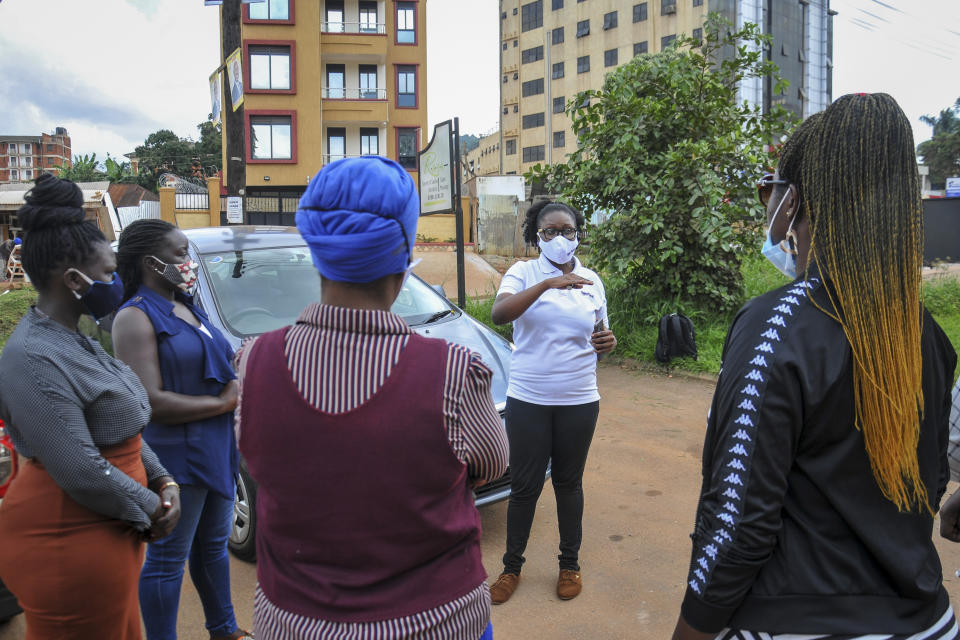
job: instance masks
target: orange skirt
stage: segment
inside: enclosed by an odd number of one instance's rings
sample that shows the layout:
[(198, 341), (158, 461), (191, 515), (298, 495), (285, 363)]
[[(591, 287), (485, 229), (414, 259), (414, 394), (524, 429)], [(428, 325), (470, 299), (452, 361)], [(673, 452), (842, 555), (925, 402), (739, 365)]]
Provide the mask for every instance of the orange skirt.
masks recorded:
[[(127, 523), (98, 514), (80, 505), (59, 487), (40, 464), (31, 460), (22, 466), (0, 507), (0, 578), (18, 599), (25, 614), (27, 630), (26, 640), (64, 640), (71, 639), (140, 640), (142, 636), (138, 599), (138, 578), (143, 559), (143, 545), (139, 533)], [(141, 436), (137, 435), (117, 445), (101, 449), (101, 456), (145, 487), (146, 475), (141, 457)]]

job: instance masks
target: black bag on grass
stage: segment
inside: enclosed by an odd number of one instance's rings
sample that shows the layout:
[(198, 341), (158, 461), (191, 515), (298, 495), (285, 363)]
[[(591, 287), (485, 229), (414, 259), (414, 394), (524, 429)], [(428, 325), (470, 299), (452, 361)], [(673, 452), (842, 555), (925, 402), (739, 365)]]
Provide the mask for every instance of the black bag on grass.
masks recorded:
[(692, 321), (687, 316), (677, 313), (672, 313), (662, 317), (659, 322), (659, 333), (655, 351), (655, 357), (658, 362), (666, 364), (673, 358), (687, 356), (697, 359), (698, 353), (695, 337), (695, 333)]

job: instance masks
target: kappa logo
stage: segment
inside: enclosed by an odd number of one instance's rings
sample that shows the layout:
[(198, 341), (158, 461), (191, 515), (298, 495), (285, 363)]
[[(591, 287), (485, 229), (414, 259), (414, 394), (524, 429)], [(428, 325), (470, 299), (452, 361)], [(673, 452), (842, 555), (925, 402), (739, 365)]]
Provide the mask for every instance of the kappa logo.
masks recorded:
[[(739, 409), (745, 410), (756, 411), (755, 407), (752, 402), (749, 398), (745, 398), (738, 406)], [(760, 357), (762, 356), (757, 356)]]
[(794, 305), (799, 305), (799, 299), (794, 295), (786, 295), (788, 296), (781, 297), (779, 301), (784, 301)]
[(698, 594), (701, 594), (701, 589), (699, 585), (695, 580), (691, 580), (688, 584), (692, 590)]
[(759, 397), (759, 392), (753, 384), (747, 384), (741, 391), (743, 394), (755, 397)]
[(738, 429), (734, 434), (733, 437), (737, 439), (745, 441), (750, 442), (751, 440), (750, 436), (742, 429)]
[(706, 582), (706, 579), (703, 573), (698, 569), (695, 571), (695, 575), (699, 578), (701, 582)]
[(782, 304), (774, 308), (774, 310), (784, 314), (792, 316), (792, 309), (788, 305)]
[(748, 379), (762, 383), (764, 379), (761, 373), (758, 370), (754, 369), (745, 375), (745, 379)]
[(768, 366), (765, 358), (763, 355), (757, 354), (750, 362), (750, 364), (755, 366), (766, 367)]
[(731, 514), (725, 512), (721, 512), (716, 516), (721, 520), (730, 526), (733, 526), (735, 520)]
[(727, 488), (722, 495), (728, 498), (735, 500), (739, 500), (740, 498), (739, 494), (732, 488)]
[(755, 350), (761, 351), (767, 353), (773, 353), (773, 348), (769, 342), (763, 342), (755, 347)]
[(744, 486), (739, 474), (734, 473), (730, 473), (724, 480), (724, 481), (737, 486)]
[(707, 570), (709, 567), (707, 560), (703, 557), (701, 555), (701, 557), (697, 559), (697, 563), (704, 569)]
[(727, 530), (722, 527), (718, 529), (717, 534), (723, 541), (732, 541), (732, 537)]
[(738, 514), (739, 512), (735, 505), (729, 501), (724, 503), (723, 507), (724, 509), (733, 513)]
[(747, 455), (747, 451), (743, 445), (738, 443), (727, 452), (738, 455), (745, 456)]
[(778, 342), (782, 341), (781, 340), (779, 334), (776, 330), (771, 327), (761, 334), (762, 337)]
[(745, 426), (753, 427), (754, 425), (753, 421), (745, 414), (741, 414), (738, 419), (734, 421), (735, 424), (739, 424)]
[(776, 315), (768, 319), (767, 323), (782, 327), (787, 326), (782, 316)]
[(740, 471), (745, 471), (746, 469), (742, 462), (737, 458), (733, 458), (726, 466), (736, 469)]
[(718, 552), (717, 547), (712, 544), (705, 546), (704, 551), (710, 558), (715, 560)]

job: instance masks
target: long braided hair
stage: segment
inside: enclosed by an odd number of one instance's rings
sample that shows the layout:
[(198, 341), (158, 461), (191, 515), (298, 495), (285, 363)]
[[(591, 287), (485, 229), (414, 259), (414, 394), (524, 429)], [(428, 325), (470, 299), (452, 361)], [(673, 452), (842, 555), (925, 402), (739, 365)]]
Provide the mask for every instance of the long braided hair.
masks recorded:
[(122, 231), (117, 250), (118, 272), (124, 284), (124, 302), (132, 297), (142, 283), (142, 257), (155, 253), (167, 234), (177, 229), (175, 225), (159, 219), (142, 219), (133, 222)]
[[(893, 98), (886, 94), (850, 94), (835, 101), (806, 132), (799, 158), (786, 157), (787, 172), (799, 165), (799, 180), (811, 229), (810, 258), (830, 285), (826, 288), (831, 308), (823, 310), (840, 323), (852, 349), (857, 427), (862, 430), (873, 474), (882, 494), (902, 512), (916, 507), (931, 510), (927, 491), (920, 475), (917, 452), (923, 408), (921, 338), (923, 320), (922, 309), (921, 272), (924, 240), (919, 178), (910, 123)], [(784, 154), (798, 152), (785, 147)]]
[(57, 268), (80, 267), (94, 254), (97, 244), (108, 242), (95, 223), (86, 220), (83, 208), (83, 193), (76, 184), (68, 180), (61, 180), (49, 173), (44, 173), (37, 178), (34, 186), (24, 196), (25, 203), (17, 212), (18, 220), (23, 229), (22, 263), (24, 269), (37, 289), (46, 290), (53, 279), (53, 271)]

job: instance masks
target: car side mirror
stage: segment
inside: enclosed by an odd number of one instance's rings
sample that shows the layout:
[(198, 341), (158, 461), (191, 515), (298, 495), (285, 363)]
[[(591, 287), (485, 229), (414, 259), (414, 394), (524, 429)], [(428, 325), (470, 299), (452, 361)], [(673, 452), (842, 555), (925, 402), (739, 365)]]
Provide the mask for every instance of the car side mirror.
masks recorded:
[(443, 285), (439, 284), (433, 284), (435, 285), (431, 285), (431, 288), (445, 299), (447, 298), (447, 296), (443, 287)]

